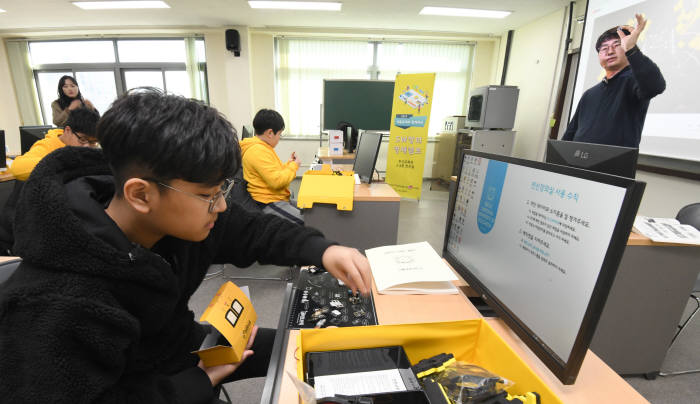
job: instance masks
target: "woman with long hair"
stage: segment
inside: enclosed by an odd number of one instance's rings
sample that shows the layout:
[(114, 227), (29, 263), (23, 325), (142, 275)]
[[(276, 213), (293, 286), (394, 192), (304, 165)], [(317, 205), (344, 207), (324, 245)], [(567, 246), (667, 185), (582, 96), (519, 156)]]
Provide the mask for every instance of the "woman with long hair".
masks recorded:
[(77, 81), (73, 76), (65, 75), (60, 78), (58, 85), (58, 98), (51, 104), (53, 116), (53, 124), (59, 127), (64, 126), (70, 111), (83, 106), (95, 109), (92, 103), (88, 100), (84, 98), (80, 92)]

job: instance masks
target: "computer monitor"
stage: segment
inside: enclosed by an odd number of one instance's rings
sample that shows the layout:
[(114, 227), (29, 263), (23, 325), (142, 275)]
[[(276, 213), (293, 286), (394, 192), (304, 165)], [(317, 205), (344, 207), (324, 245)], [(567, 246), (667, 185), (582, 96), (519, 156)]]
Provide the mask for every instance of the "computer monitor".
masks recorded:
[(42, 126), (20, 126), (19, 129), (20, 133), (21, 151), (22, 154), (26, 153), (37, 140), (43, 139), (47, 131), (53, 128), (52, 126), (48, 125)]
[(361, 182), (367, 183), (371, 183), (375, 166), (382, 140), (382, 134), (375, 132), (366, 132), (368, 131), (362, 133), (358, 145), (353, 166), (353, 171), (358, 174)]
[(6, 151), (6, 143), (5, 134), (4, 130), (0, 130), (0, 168), (5, 168), (6, 166), (6, 158), (7, 160)]
[(255, 135), (254, 128), (250, 125), (243, 125), (241, 139), (249, 138), (254, 136)]
[(573, 384), (593, 336), (627, 242), (645, 185), (632, 179), (569, 167), (465, 150), (462, 156), (456, 191), (451, 198), (444, 244), (443, 256), (452, 266), (564, 384)]
[(546, 156), (546, 162), (556, 164), (565, 165), (631, 178), (635, 177), (637, 161), (639, 152), (637, 148), (568, 141), (554, 140), (548, 140)]

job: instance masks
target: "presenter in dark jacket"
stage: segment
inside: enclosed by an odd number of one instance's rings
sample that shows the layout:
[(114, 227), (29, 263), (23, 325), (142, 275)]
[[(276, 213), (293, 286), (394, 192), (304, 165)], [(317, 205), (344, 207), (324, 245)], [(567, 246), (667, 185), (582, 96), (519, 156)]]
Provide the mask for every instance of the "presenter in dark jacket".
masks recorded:
[(596, 42), (596, 49), (600, 64), (605, 71), (605, 78), (599, 83), (585, 92), (580, 100), (575, 113), (561, 139), (564, 140), (632, 147), (638, 147), (641, 139), (641, 135), (650, 100), (665, 90), (665, 81), (657, 65), (640, 51), (636, 43), (647, 22), (641, 15), (636, 14), (637, 26), (633, 28), (628, 26), (611, 28), (603, 33)]
[(206, 368), (192, 352), (200, 347), (206, 331), (188, 307), (188, 301), (202, 281), (209, 264), (229, 262), (244, 268), (256, 261), (277, 265), (304, 264), (321, 265), (352, 288), (367, 294), (370, 284), (369, 263), (357, 250), (334, 245), (315, 230), (296, 225), (275, 216), (249, 212), (226, 200), (231, 176), (240, 166), (240, 152), (232, 126), (214, 109), (186, 98), (143, 91), (119, 98), (98, 123), (97, 136), (103, 150), (65, 147), (42, 159), (26, 183), (16, 212), (16, 252), (24, 261), (0, 291), (0, 401), (10, 403), (209, 403), (213, 398), (213, 387), (224, 381), (265, 375), (275, 331), (261, 328), (251, 336), (252, 347), (241, 362)]

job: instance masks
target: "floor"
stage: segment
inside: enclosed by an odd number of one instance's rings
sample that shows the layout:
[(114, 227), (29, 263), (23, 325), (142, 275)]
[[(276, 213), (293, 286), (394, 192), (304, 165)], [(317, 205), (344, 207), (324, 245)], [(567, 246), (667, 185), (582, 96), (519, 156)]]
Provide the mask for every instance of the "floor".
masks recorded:
[[(227, 264), (211, 270), (221, 270), (221, 275), (205, 281), (191, 300), (190, 305), (196, 315), (200, 315), (223, 281), (230, 280), (239, 285), (249, 285), (254, 306), (258, 314), (258, 325), (265, 327), (276, 327), (281, 310), (286, 282), (277, 279), (288, 276), (287, 268), (256, 265), (242, 270)], [(407, 243), (427, 240), (439, 253), (442, 249), (448, 197), (447, 187), (443, 184), (426, 181), (420, 202), (406, 199), (401, 200), (399, 226), (399, 243)], [(653, 404), (669, 404), (698, 402), (700, 395), (700, 373), (667, 377), (659, 377), (654, 380), (647, 380), (642, 377), (624, 377), (628, 382), (647, 399)], [(670, 351), (663, 366), (664, 371), (692, 369), (700, 368), (700, 315), (687, 328)], [(227, 384), (226, 388), (235, 403), (258, 403), (262, 393), (264, 378), (246, 380)], [(694, 302), (689, 299), (686, 316), (695, 306)], [(271, 279), (242, 279), (246, 277), (269, 278)]]

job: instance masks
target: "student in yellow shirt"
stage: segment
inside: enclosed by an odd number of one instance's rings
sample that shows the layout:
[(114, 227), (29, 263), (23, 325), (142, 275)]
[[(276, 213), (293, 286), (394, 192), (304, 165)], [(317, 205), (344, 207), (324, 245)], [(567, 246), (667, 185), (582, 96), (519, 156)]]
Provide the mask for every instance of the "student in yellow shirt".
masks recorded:
[(274, 150), (281, 138), (285, 125), (282, 116), (276, 111), (268, 109), (262, 109), (254, 116), (253, 123), (256, 136), (242, 140), (240, 144), (242, 152), (243, 171), (244, 179), (248, 182), (247, 189), (253, 199), (263, 208), (263, 212), (277, 215), (298, 224), (303, 225), (303, 219), (300, 211), (290, 200), (289, 184), (296, 178), (296, 173), (299, 167), (299, 161), (294, 151), (287, 162), (283, 164)]
[(70, 111), (65, 128), (50, 129), (43, 139), (39, 140), (24, 154), (14, 159), (8, 171), (19, 180), (26, 181), (36, 165), (47, 155), (53, 151), (67, 145), (72, 146), (94, 147), (98, 144), (95, 135), (95, 130), (99, 115), (95, 110), (87, 107), (81, 107)]

